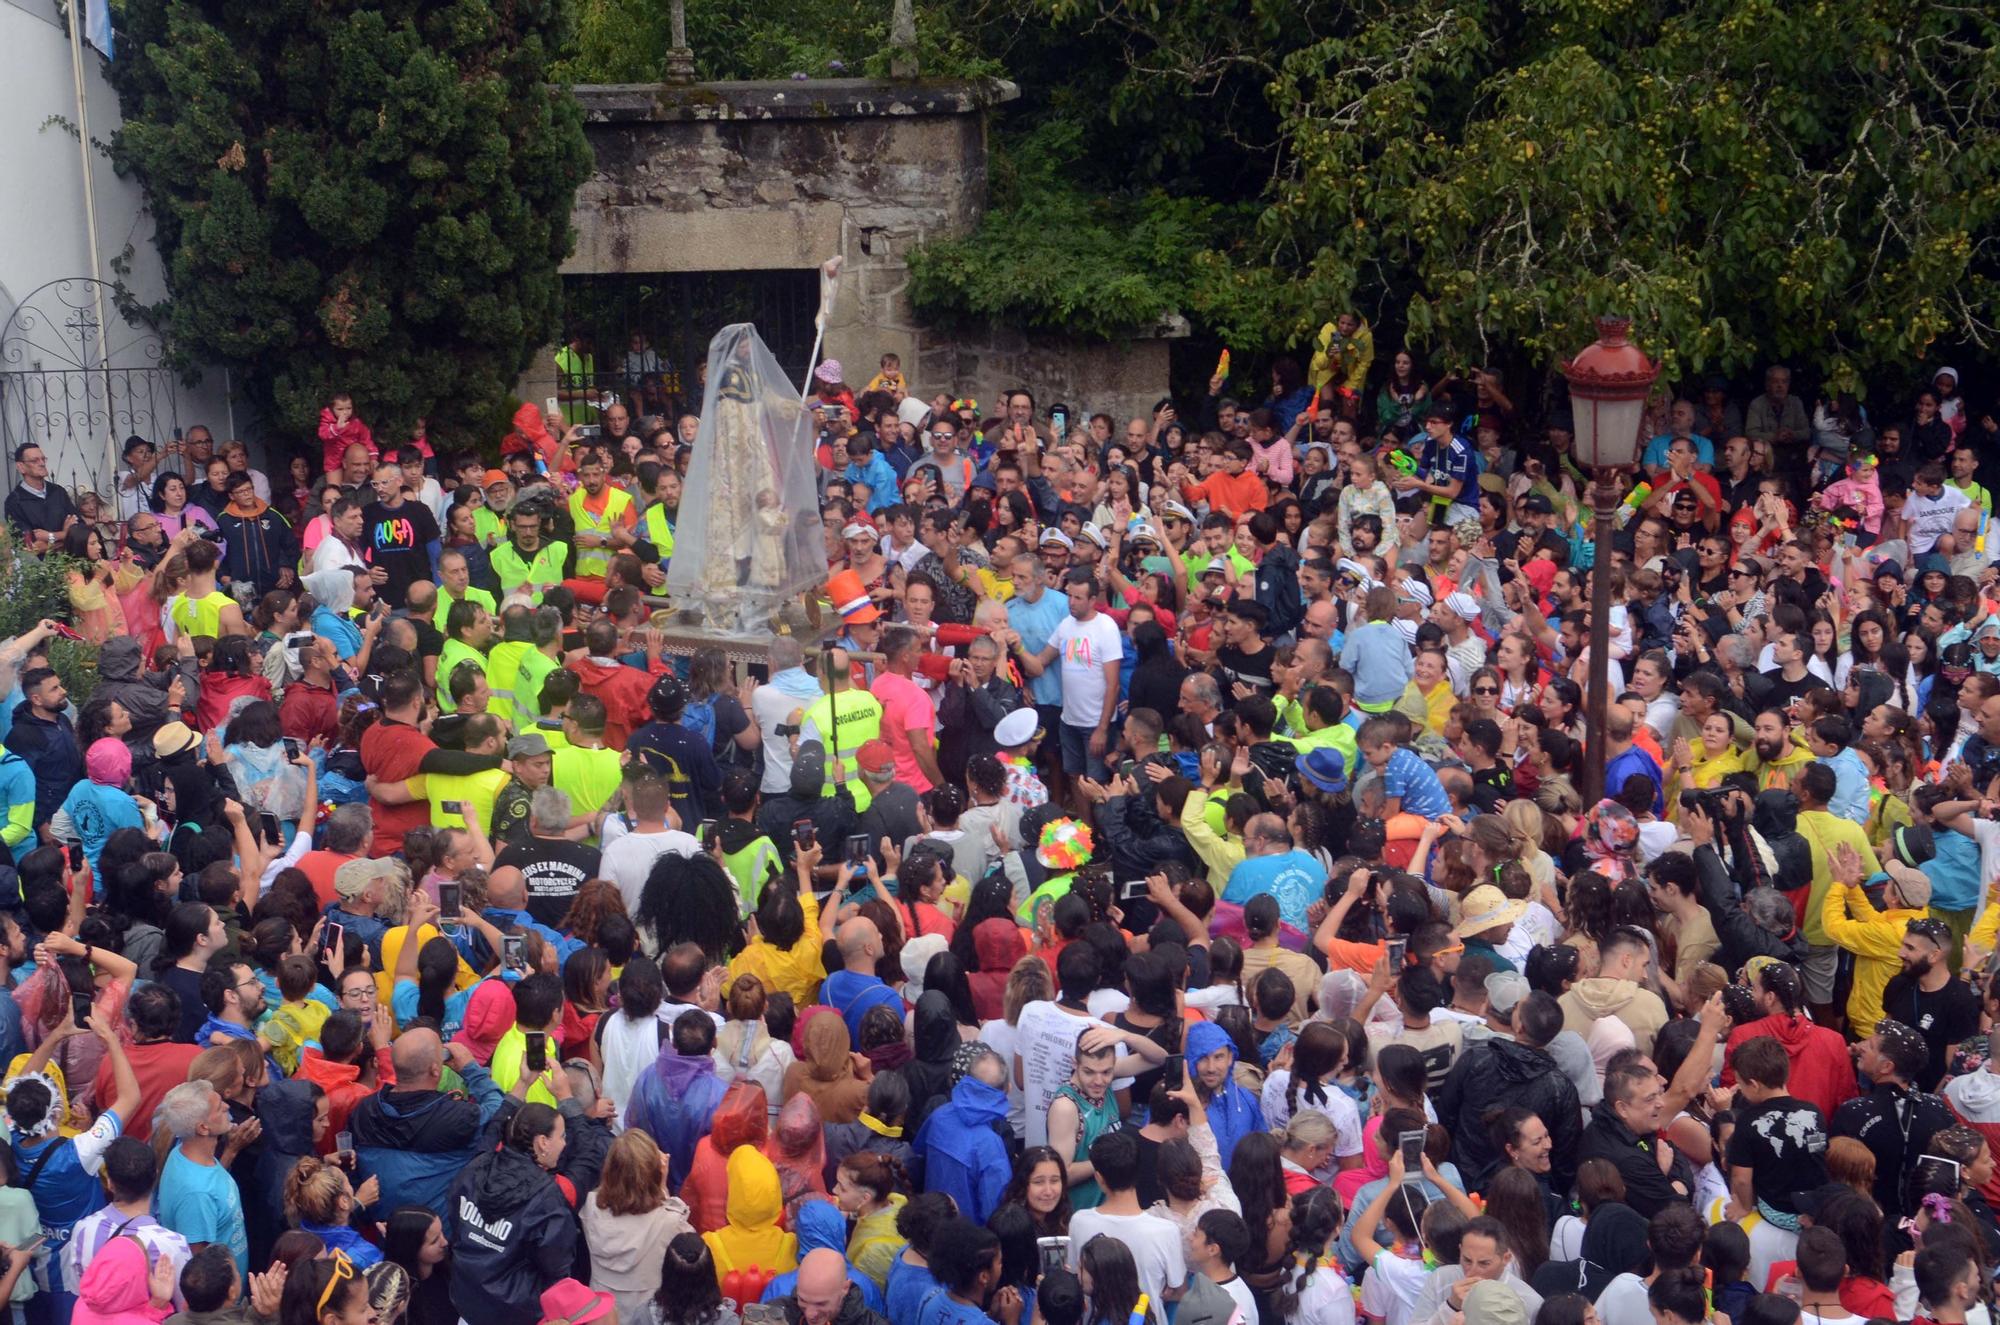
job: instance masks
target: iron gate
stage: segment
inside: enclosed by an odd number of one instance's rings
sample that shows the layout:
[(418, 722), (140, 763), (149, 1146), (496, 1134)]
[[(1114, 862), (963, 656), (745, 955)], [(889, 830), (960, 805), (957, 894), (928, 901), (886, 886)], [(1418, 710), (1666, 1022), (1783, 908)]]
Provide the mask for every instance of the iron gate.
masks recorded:
[(593, 340), (594, 381), (559, 373), (562, 388), (597, 386), (629, 400), (653, 373), (653, 359), (634, 358), (628, 375), (627, 355), (634, 335), (645, 337), (640, 355), (649, 350), (657, 359), (657, 393), (675, 408), (700, 406), (700, 375), (712, 336), (725, 325), (752, 322), (779, 362), (801, 379), (813, 342), (820, 287), (816, 270), (774, 270), (682, 273), (628, 273), (564, 276), (562, 327), (587, 332)]
[[(0, 471), (8, 488), (17, 480), (12, 456), (19, 445), (34, 441), (50, 456), (52, 478), (74, 491), (93, 489), (108, 497), (116, 480), (111, 451), (132, 434), (160, 443), (178, 426), (176, 376), (164, 363), (164, 346), (156, 332), (128, 320), (119, 310), (114, 285), (85, 276), (52, 281), (31, 292), (15, 309), (0, 332), (0, 438), (5, 442)], [(98, 308), (104, 308), (103, 350), (100, 356)]]

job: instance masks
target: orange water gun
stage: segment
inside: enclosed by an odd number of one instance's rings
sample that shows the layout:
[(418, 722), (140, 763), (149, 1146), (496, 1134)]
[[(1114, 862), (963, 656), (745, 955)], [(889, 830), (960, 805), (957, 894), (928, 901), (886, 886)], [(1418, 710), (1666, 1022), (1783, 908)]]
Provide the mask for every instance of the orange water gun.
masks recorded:
[(1224, 378), (1228, 376), (1230, 369), (1230, 350), (1226, 347), (1222, 350), (1218, 360), (1214, 376)]

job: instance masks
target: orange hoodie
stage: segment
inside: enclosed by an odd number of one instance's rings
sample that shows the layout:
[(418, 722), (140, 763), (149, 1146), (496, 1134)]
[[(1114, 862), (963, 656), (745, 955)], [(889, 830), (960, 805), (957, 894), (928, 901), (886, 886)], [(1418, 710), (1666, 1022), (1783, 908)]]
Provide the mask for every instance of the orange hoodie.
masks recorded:
[[(329, 1126), (318, 1147), (320, 1154), (329, 1155), (334, 1152), (336, 1134), (346, 1129), (351, 1112), (361, 1100), (376, 1091), (361, 1082), (359, 1064), (336, 1063), (326, 1059), (318, 1047), (308, 1047), (304, 1051), (300, 1066), (292, 1079), (309, 1081), (320, 1086), (326, 1093), (329, 1105)], [(384, 1046), (377, 1050), (377, 1077), (381, 1087), (392, 1088), (396, 1082), (390, 1047)]]

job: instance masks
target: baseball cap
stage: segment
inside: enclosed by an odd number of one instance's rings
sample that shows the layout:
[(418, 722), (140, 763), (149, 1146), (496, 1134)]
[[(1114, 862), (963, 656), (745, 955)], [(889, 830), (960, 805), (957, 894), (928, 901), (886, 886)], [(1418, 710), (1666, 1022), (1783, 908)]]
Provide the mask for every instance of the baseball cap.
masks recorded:
[(1514, 970), (1489, 973), (1484, 982), (1490, 1008), (1495, 1014), (1508, 1015), (1532, 990), (1524, 976)]
[(504, 471), (496, 469), (490, 469), (485, 472), (483, 483), (483, 487), (490, 487), (502, 483), (511, 483), (511, 479)]
[(856, 764), (859, 770), (865, 773), (879, 773), (893, 769), (894, 765), (893, 754), (887, 742), (879, 739), (873, 739), (861, 744), (856, 755)]
[(506, 749), (508, 759), (521, 759), (550, 754), (551, 749), (545, 737), (540, 732), (528, 732), (511, 738)]
[(1554, 505), (1547, 495), (1537, 492), (1531, 492), (1522, 499), (1521, 505), (1530, 512), (1547, 515), (1554, 515)]

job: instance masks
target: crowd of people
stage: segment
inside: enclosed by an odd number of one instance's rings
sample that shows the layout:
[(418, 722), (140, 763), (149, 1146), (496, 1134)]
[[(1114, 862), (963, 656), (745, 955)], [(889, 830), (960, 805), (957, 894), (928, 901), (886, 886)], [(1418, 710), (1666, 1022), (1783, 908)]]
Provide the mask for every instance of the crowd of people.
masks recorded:
[[(821, 637), (773, 636), (761, 660), (673, 647), (658, 615), (701, 419), (639, 414), (580, 370), (485, 454), (377, 437), (343, 395), (281, 476), (206, 431), (128, 442), (114, 493), (68, 494), (29, 444), (4, 513), (22, 548), (63, 559), (71, 610), (0, 646), (1, 1055), (0, 1288), (27, 1322), (205, 1325), (736, 1325), (1822, 1325), (1991, 1321), (2000, 1244), (2000, 1055), (1991, 1052), (2000, 838), (2000, 545), (1987, 538), (2000, 427), (1945, 368), (1909, 400), (1801, 399), (1781, 366), (1746, 400), (1719, 379), (1655, 401), (1607, 561), (1597, 556), (1562, 393), (1530, 406), (1487, 370), (1428, 377), (1408, 350), (1378, 364), (1369, 326), (1347, 314), (1242, 396), (1224, 358), (1204, 397), (1121, 422), (1009, 390), (993, 403), (914, 391), (892, 354), (859, 391), (827, 360), (811, 383), (828, 576), (804, 607)], [(1587, 715), (1592, 587), (1608, 579), (1608, 711)], [(79, 704), (48, 657), (58, 634), (97, 645), (95, 684)]]

